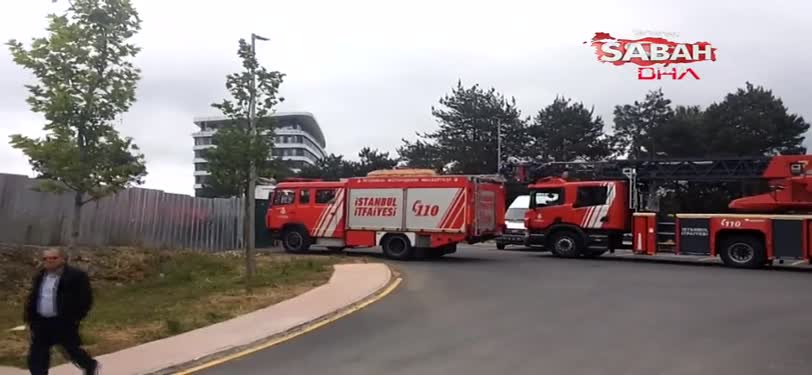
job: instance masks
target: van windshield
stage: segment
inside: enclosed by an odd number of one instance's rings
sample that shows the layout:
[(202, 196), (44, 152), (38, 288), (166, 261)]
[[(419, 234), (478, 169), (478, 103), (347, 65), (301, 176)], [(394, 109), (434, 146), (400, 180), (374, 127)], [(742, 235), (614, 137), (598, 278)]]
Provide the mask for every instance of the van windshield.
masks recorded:
[(509, 208), (506, 212), (505, 220), (512, 221), (523, 221), (527, 208)]

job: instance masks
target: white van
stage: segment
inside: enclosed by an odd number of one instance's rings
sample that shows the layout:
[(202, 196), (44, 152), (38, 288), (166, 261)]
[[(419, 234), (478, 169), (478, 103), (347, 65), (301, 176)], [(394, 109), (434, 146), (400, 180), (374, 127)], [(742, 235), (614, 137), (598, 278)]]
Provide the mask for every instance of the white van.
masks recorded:
[(530, 199), (529, 195), (522, 195), (515, 198), (506, 211), (505, 218), (506, 230), (505, 234), (500, 236), (496, 239), (497, 249), (502, 250), (509, 244), (514, 245), (524, 245), (524, 238), (526, 229), (524, 225), (524, 216), (529, 207)]

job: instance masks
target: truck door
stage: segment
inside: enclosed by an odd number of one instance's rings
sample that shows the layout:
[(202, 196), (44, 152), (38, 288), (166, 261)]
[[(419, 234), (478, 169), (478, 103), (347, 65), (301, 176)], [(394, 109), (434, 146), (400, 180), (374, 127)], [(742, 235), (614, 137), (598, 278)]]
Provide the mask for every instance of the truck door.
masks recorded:
[(292, 189), (281, 189), (274, 191), (267, 221), (267, 226), (271, 229), (280, 230), (286, 223), (295, 223), (298, 216), (296, 210), (296, 206), (295, 201), (296, 191)]
[(314, 188), (314, 200), (313, 204), (314, 214), (317, 218), (313, 234), (314, 237), (330, 238), (343, 238), (344, 234), (344, 216), (345, 212), (344, 201), (345, 203), (344, 195), (345, 189), (336, 187)]
[(573, 205), (573, 209), (577, 217), (572, 219), (578, 220), (575, 224), (582, 228), (589, 229), (598, 229), (603, 227), (609, 220), (609, 210), (614, 200), (614, 185), (609, 183), (595, 183), (597, 184), (581, 185), (577, 186), (576, 200)]
[(565, 222), (570, 215), (572, 210), (565, 205), (565, 189), (562, 187), (548, 187), (536, 189), (530, 192), (530, 209), (527, 215), (529, 222), (528, 228), (537, 231), (546, 229), (553, 224), (557, 222)]

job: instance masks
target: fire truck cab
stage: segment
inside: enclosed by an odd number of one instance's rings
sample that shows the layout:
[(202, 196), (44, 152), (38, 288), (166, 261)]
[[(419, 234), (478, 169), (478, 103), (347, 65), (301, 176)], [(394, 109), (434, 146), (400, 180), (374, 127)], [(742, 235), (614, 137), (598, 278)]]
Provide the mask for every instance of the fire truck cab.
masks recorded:
[(594, 181), (572, 182), (563, 178), (549, 177), (529, 186), (530, 194), (530, 207), (525, 217), (525, 225), (527, 229), (527, 244), (532, 245), (543, 245), (554, 254), (560, 256), (571, 256), (583, 249), (584, 255), (597, 256), (622, 243), (623, 234), (630, 223), (630, 218), (627, 213), (628, 191), (626, 184), (622, 181)]
[(475, 243), (495, 238), (504, 232), (505, 191), (502, 180), (491, 176), (437, 175), (429, 171), (393, 170), (337, 181), (299, 181), (278, 183), (266, 216), (266, 226), (272, 237), (280, 239), (287, 252), (305, 252), (313, 245), (337, 249), (381, 246), (385, 255), (390, 258), (403, 260), (422, 257), (437, 257), (456, 252), (457, 242)]

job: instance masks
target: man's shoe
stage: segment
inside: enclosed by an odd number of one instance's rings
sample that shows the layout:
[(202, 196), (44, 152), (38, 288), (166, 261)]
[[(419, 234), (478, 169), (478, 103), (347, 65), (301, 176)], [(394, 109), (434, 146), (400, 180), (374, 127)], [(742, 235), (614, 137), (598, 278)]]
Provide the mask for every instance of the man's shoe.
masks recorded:
[(84, 372), (85, 375), (96, 375), (100, 374), (100, 370), (101, 366), (99, 362), (97, 360), (92, 367)]

